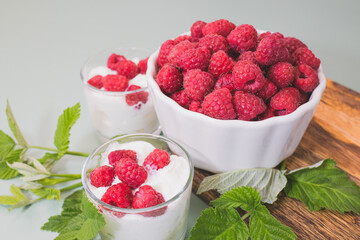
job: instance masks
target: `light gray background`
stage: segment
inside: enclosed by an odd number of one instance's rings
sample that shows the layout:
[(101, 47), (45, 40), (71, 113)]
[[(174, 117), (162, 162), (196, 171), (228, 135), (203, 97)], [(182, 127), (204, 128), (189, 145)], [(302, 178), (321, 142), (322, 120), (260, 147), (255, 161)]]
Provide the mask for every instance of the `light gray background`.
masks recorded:
[[(58, 116), (64, 108), (80, 102), (83, 107), (81, 118), (73, 129), (71, 139), (71, 149), (88, 152), (99, 144), (88, 119), (89, 115), (86, 109), (79, 76), (79, 70), (86, 58), (105, 48), (132, 46), (147, 48), (153, 51), (164, 41), (190, 29), (193, 22), (197, 20), (210, 21), (226, 18), (238, 25), (244, 23), (252, 24), (259, 29), (278, 31), (287, 36), (297, 37), (307, 44), (321, 60), (326, 77), (360, 92), (360, 81), (358, 75), (358, 66), (360, 62), (360, 1), (356, 0), (338, 1), (330, 0), (314, 1), (309, 0), (297, 1), (163, 1), (31, 1), (0, 0), (0, 129), (10, 134), (5, 115), (6, 99), (9, 99), (18, 122), (28, 141), (34, 145), (52, 146), (52, 138)], [(36, 204), (28, 209), (9, 212), (0, 206), (0, 231), (6, 239), (20, 239), (26, 237), (32, 239), (52, 239), (56, 234), (39, 230), (41, 225), (51, 216), (60, 213), (61, 202), (49, 201)], [(55, 168), (60, 172), (79, 173), (84, 159), (67, 157)], [(191, 207), (190, 226), (206, 205), (193, 196)], [(0, 181), (0, 195), (9, 194), (8, 188), (14, 181)]]

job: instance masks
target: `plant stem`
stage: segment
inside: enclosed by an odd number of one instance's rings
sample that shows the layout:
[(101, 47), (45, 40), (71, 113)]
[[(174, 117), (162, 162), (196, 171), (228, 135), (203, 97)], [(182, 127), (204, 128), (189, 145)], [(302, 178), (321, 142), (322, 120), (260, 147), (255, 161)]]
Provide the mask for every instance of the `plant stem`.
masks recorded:
[[(74, 151), (66, 151), (65, 154), (73, 155), (77, 156), (88, 157), (89, 155), (89, 153), (78, 152)], [(39, 146), (30, 145), (29, 148), (31, 148), (45, 150), (54, 152), (58, 152), (58, 150), (54, 148), (51, 148)]]
[(81, 174), (57, 174), (51, 173), (50, 176), (55, 177), (63, 177), (75, 179), (81, 179)]
[(62, 192), (74, 189), (79, 187), (82, 186), (82, 182), (81, 182), (74, 184), (64, 188), (60, 189), (61, 193)]
[(242, 219), (245, 220), (250, 214), (250, 212), (247, 212), (246, 214), (242, 216)]

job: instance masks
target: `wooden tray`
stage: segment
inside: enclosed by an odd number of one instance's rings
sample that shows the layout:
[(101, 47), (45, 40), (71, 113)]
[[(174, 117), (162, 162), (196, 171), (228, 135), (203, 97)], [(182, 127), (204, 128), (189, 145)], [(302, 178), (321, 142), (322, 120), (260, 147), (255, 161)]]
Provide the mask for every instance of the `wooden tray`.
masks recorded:
[[(337, 161), (337, 166), (347, 172), (351, 180), (360, 186), (360, 94), (328, 79), (326, 88), (315, 114), (296, 151), (287, 161), (287, 169), (292, 170), (301, 167), (311, 165), (325, 158), (332, 158)], [(271, 213), (280, 221), (284, 224), (292, 228), (298, 239), (322, 239), (341, 240), (360, 239), (360, 216), (352, 213), (342, 214), (327, 210), (323, 210), (316, 212), (310, 212), (302, 202), (285, 196), (284, 194), (280, 194), (277, 201), (272, 205), (267, 206)], [(195, 194), (202, 179), (212, 173), (199, 169), (195, 169), (195, 173), (193, 185), (193, 191)], [(220, 195), (215, 191), (209, 191), (198, 196), (207, 203), (215, 199)]]

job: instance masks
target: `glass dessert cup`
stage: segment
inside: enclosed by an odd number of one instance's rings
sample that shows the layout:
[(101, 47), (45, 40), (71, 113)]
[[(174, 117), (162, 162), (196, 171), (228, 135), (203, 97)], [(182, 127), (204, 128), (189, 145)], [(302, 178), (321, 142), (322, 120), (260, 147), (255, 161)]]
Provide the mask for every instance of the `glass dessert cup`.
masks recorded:
[[(102, 213), (105, 219), (106, 223), (105, 227), (99, 232), (102, 239), (129, 239), (134, 240), (146, 238), (149, 239), (166, 240), (175, 239), (173, 240), (184, 239), (186, 232), (189, 207), (194, 167), (190, 158), (186, 151), (178, 144), (167, 138), (150, 134), (133, 134), (117, 137), (103, 144), (92, 152), (84, 164), (82, 171), (82, 180), (85, 191), (88, 198)], [(188, 169), (188, 175), (186, 183), (178, 189), (182, 189), (169, 199), (165, 199), (165, 202), (155, 206), (146, 208), (138, 209), (121, 208), (113, 206), (101, 201), (91, 189), (94, 187), (90, 185), (90, 172), (95, 168), (100, 166), (101, 159), (110, 145), (116, 142), (121, 144), (129, 150), (131, 143), (139, 141), (147, 142), (151, 144), (156, 148), (165, 150), (171, 155), (175, 155), (184, 158)], [(160, 212), (164, 213), (162, 215), (156, 214)], [(164, 180), (165, 184), (169, 181)]]
[[(115, 136), (120, 135), (134, 133), (154, 133), (158, 131), (159, 125), (153, 105), (153, 101), (148, 93), (148, 89), (146, 85), (146, 75), (140, 74), (128, 83), (138, 85), (142, 88), (136, 90), (120, 92), (107, 91), (93, 87), (87, 82), (92, 76), (99, 75), (116, 74), (116, 71), (109, 70), (106, 66), (108, 57), (113, 53), (119, 54), (124, 56), (128, 59), (136, 62), (149, 56), (149, 52), (145, 49), (133, 48), (117, 48), (103, 51), (95, 55), (86, 61), (82, 68), (80, 73), (88, 109), (93, 124), (100, 138), (104, 142)], [(147, 94), (147, 102), (140, 102), (130, 105), (127, 102), (127, 98), (137, 93)]]

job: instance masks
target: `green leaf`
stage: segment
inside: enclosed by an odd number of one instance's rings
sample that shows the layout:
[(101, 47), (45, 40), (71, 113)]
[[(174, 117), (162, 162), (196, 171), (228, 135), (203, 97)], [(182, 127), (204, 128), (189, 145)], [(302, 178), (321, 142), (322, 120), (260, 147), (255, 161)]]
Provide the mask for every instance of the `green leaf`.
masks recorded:
[(12, 138), (6, 134), (1, 130), (0, 131), (0, 160), (2, 160), (7, 154), (13, 150), (16, 145), (16, 144)]
[(63, 156), (68, 149), (69, 145), (70, 130), (80, 116), (80, 104), (78, 103), (72, 107), (65, 109), (63, 113), (58, 119), (57, 130), (56, 128), (54, 139), (54, 144), (59, 151), (59, 156)]
[(254, 188), (248, 187), (239, 187), (225, 193), (217, 199), (211, 202), (211, 206), (212, 205), (216, 207), (235, 208), (239, 207), (245, 211), (250, 211), (254, 210), (257, 206), (261, 204), (261, 199), (259, 193)]
[(231, 172), (217, 174), (204, 178), (200, 185), (198, 189), (197, 194), (210, 190), (215, 189), (221, 194), (238, 187), (246, 186), (254, 188), (260, 193), (261, 198), (262, 202), (269, 203), (275, 202), (280, 191), (285, 187), (287, 180), (284, 174), (284, 172), (277, 169), (256, 168), (252, 169), (248, 169), (238, 170)]
[(250, 211), (250, 219), (249, 224), (251, 240), (290, 240), (297, 239), (296, 235), (293, 232), (289, 227), (284, 225), (271, 215), (267, 208), (263, 205), (258, 205), (255, 211)]
[(13, 206), (8, 209), (10, 210), (27, 205), (27, 204), (31, 203), (30, 199), (27, 198), (22, 192), (20, 188), (14, 185), (13, 184), (10, 188), (11, 193), (12, 191), (13, 196), (0, 196), (0, 204), (5, 205), (9, 205)]
[(337, 211), (342, 213), (352, 211), (356, 213), (360, 213), (360, 188), (353, 182), (349, 180), (346, 172), (336, 167), (336, 162), (331, 159), (327, 159), (319, 164), (291, 172), (287, 175), (288, 183), (285, 188), (285, 192), (287, 196), (295, 198), (301, 201), (312, 211), (317, 211), (323, 208)]
[(187, 240), (243, 240), (243, 239), (247, 240), (249, 236), (249, 232), (248, 228), (236, 210), (232, 208), (208, 208), (203, 210), (201, 216), (197, 220), (195, 225), (190, 232), (190, 236)]
[(56, 199), (59, 201), (60, 201), (60, 195), (61, 193), (59, 189), (51, 188), (42, 188), (40, 189), (31, 189), (30, 191), (40, 197), (46, 197), (47, 200)]
[(28, 144), (25, 139), (17, 123), (13, 114), (8, 100), (7, 102), (6, 113), (8, 121), (9, 126), (15, 137), (19, 145), (23, 146), (24, 148), (28, 148)]
[(65, 177), (62, 177), (58, 178), (48, 178), (42, 179), (38, 181), (37, 182), (42, 185), (45, 186), (50, 186), (65, 182), (72, 181), (70, 180), (74, 180), (76, 179)]
[(19, 162), (22, 161), (22, 154), (24, 151), (24, 149), (16, 149), (18, 150), (14, 150), (8, 153), (0, 163), (0, 179), (5, 179), (3, 180), (11, 179), (18, 176), (19, 174), (17, 170), (13, 169), (8, 166), (8, 163), (11, 164), (15, 162)]

